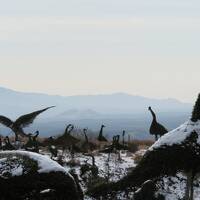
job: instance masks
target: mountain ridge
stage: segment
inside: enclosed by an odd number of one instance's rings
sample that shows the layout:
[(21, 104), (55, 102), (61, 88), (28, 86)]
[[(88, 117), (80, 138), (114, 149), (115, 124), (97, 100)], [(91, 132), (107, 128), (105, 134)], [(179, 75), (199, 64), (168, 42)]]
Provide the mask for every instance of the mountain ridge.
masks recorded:
[[(149, 136), (148, 131), (152, 118), (147, 108), (150, 106), (154, 109), (158, 116), (158, 121), (170, 129), (175, 128), (189, 118), (193, 104), (183, 103), (175, 99), (156, 99), (122, 93), (94, 95), (85, 95), (67, 96), (51, 95), (39, 93), (32, 93), (20, 92), (0, 87), (0, 115), (4, 115), (12, 119), (15, 119), (21, 115), (49, 106), (55, 105), (56, 107), (45, 112), (37, 118), (35, 122), (25, 131), (29, 132), (33, 132), (37, 130), (40, 130), (42, 136), (54, 135), (63, 131), (67, 123), (72, 123), (81, 128), (88, 127), (97, 134), (102, 123), (106, 125), (105, 133), (109, 136), (118, 133), (122, 130), (127, 130), (128, 133), (132, 134), (136, 134), (138, 138), (148, 138)], [(5, 134), (9, 134), (10, 130), (0, 125), (0, 133)]]
[(69, 95), (69, 96), (54, 94), (50, 94), (39, 92), (25, 92), (12, 89), (0, 86), (0, 93), (3, 92), (18, 93), (16, 94), (31, 95), (43, 96), (54, 97), (64, 98), (81, 97), (96, 97), (113, 96), (124, 96), (138, 98), (143, 98), (151, 100), (156, 100), (160, 101), (164, 100), (164, 101), (168, 100), (169, 101), (173, 101), (179, 103), (187, 104), (191, 104), (192, 103), (184, 102), (175, 98), (155, 98), (147, 97), (140, 95), (135, 95), (123, 92), (119, 92), (104, 94), (94, 94), (76, 95)]
[(144, 112), (149, 105), (153, 107), (160, 112), (173, 111), (183, 111), (191, 109), (192, 104), (188, 103), (184, 103), (176, 99), (171, 98), (165, 99), (155, 99), (136, 95), (132, 95), (125, 93), (102, 94), (98, 95), (80, 95), (68, 96), (52, 95), (40, 93), (33, 93), (19, 92), (15, 90), (0, 87), (0, 108), (5, 114), (9, 114), (15, 112), (19, 115), (19, 109), (22, 112), (30, 112), (35, 109), (39, 109), (43, 107), (54, 105), (56, 106), (55, 113), (57, 115), (62, 112), (73, 109), (88, 110), (92, 110), (96, 112), (103, 113), (128, 113), (135, 112), (137, 113)]

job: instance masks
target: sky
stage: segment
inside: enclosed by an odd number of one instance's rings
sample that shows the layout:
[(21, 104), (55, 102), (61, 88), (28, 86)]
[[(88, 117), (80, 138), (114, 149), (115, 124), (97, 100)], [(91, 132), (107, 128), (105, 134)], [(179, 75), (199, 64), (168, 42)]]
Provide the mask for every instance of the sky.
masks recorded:
[(50, 94), (68, 95), (89, 94), (104, 94), (120, 92), (156, 98), (176, 98), (185, 102), (193, 102), (200, 90), (200, 0), (194, 0), (88, 0), (36, 0), (32, 1), (22, 0), (0, 0), (0, 86), (27, 92), (40, 92)]

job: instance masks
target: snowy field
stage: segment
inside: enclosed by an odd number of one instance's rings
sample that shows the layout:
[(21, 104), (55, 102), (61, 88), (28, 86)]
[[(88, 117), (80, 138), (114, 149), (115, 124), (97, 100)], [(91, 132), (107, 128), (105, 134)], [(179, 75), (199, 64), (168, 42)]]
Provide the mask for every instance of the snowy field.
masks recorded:
[[(99, 176), (103, 178), (107, 177), (109, 181), (117, 181), (123, 177), (134, 167), (135, 167), (137, 162), (134, 160), (136, 156), (145, 154), (145, 150), (140, 150), (134, 154), (126, 151), (121, 151), (119, 155), (114, 153), (110, 154), (98, 153), (93, 153), (95, 160), (95, 165), (98, 166), (99, 172)], [(78, 175), (83, 192), (87, 190), (86, 184), (85, 183), (81, 176), (81, 167), (85, 164), (90, 164), (92, 167), (92, 157), (79, 153), (75, 154), (73, 159), (74, 163), (73, 165), (69, 165), (72, 159), (70, 154), (66, 153), (63, 158), (63, 167), (57, 164), (57, 162), (47, 159), (47, 157), (50, 157), (49, 153), (43, 151), (41, 155), (34, 153), (23, 151), (17, 151), (17, 153), (24, 156), (28, 156), (35, 160), (39, 163), (40, 171), (42, 172), (50, 170), (71, 172), (73, 169)], [(176, 177), (164, 177), (158, 184), (159, 188), (158, 193), (163, 194), (167, 200), (179, 200), (183, 199), (185, 193), (186, 179), (183, 174), (179, 173)], [(194, 187), (194, 200), (200, 200), (200, 192), (199, 181), (196, 181)], [(22, 170), (19, 165), (18, 168), (13, 168), (13, 176), (18, 176)], [(126, 199), (123, 194), (119, 194), (117, 199), (122, 200)], [(1, 152), (1, 155), (9, 155), (10, 151)], [(5, 159), (0, 158), (0, 165), (4, 165)], [(92, 200), (92, 198), (85, 196), (85, 200)], [(130, 199), (132, 199), (132, 194), (130, 194)]]
[[(122, 152), (120, 153), (120, 157), (121, 159), (119, 161), (119, 155), (117, 154), (110, 154), (110, 156), (107, 154), (100, 153), (95, 155), (95, 163), (99, 168), (99, 176), (104, 177), (108, 174), (108, 170), (110, 175), (109, 180), (112, 181), (116, 181), (120, 179), (126, 175), (132, 168), (136, 166), (136, 162), (134, 161), (135, 155), (142, 155), (144, 154), (146, 150), (140, 150), (134, 154), (129, 152)], [(185, 193), (186, 179), (184, 175), (180, 173), (175, 177), (165, 177), (158, 183), (159, 187), (158, 193), (162, 194), (165, 196), (166, 200), (179, 200), (183, 199)], [(65, 168), (68, 172), (73, 169), (75, 170), (77, 174), (80, 175), (80, 166), (86, 163), (88, 163), (92, 165), (92, 159), (89, 157), (82, 154), (76, 154), (75, 156), (75, 160), (77, 164), (77, 166), (64, 166)], [(200, 192), (199, 181), (195, 181), (194, 192), (194, 200), (200, 200)], [(81, 185), (83, 189), (83, 190), (87, 190), (84, 183), (79, 176)], [(123, 197), (123, 194), (119, 195), (117, 199), (122, 200), (128, 199)], [(71, 158), (69, 155), (65, 157), (65, 161), (67, 162), (71, 160)], [(86, 196), (84, 200), (90, 200), (92, 199)], [(132, 199), (132, 197), (129, 198)], [(109, 158), (109, 163), (108, 161)]]

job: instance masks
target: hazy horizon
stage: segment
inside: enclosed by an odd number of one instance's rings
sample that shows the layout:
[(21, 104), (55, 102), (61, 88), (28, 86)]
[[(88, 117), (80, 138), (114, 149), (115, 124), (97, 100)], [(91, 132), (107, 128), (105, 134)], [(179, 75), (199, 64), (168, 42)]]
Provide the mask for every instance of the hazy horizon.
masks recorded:
[(174, 98), (184, 102), (194, 103), (199, 91), (200, 60), (199, 56), (200, 50), (199, 26), (200, 18), (200, 2), (196, 0), (171, 0), (167, 1), (157, 0), (147, 1), (123, 0), (88, 0), (84, 1), (78, 0), (71, 1), (67, 0), (45, 0), (41, 1), (11, 0), (1, 1), (0, 14), (0, 86), (24, 92), (37, 92), (64, 96), (96, 94), (107, 94), (121, 92), (153, 98)]
[(185, 103), (194, 104), (194, 102), (189, 102), (183, 101), (174, 97), (169, 97), (165, 98), (161, 97), (150, 97), (142, 95), (133, 94), (126, 92), (121, 91), (115, 92), (102, 93), (86, 94), (88, 93), (84, 94), (76, 94), (70, 95), (54, 94), (49, 94), (44, 92), (34, 91), (26, 91), (18, 90), (13, 88), (9, 88), (5, 86), (0, 85), (0, 89), (3, 88), (1, 89), (11, 90), (11, 91), (23, 93), (28, 94), (37, 94), (54, 96), (67, 97), (84, 96), (93, 96), (110, 95), (118, 95), (116, 94), (123, 95), (123, 94), (126, 95), (135, 96), (147, 98), (152, 99), (159, 100), (163, 100), (167, 99), (171, 100), (169, 99), (180, 101), (178, 102)]

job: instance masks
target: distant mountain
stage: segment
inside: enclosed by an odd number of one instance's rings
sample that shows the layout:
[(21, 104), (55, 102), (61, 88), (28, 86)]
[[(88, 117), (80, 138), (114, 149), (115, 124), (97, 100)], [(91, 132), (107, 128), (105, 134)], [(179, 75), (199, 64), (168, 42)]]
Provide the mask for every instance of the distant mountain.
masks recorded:
[[(56, 107), (40, 115), (36, 121), (27, 131), (32, 131), (38, 129), (42, 131), (43, 135), (50, 135), (59, 133), (63, 131), (67, 123), (73, 123), (80, 127), (88, 127), (95, 131), (99, 130), (99, 126), (104, 122), (107, 126), (105, 132), (109, 135), (115, 134), (124, 129), (128, 130), (131, 133), (143, 138), (147, 136), (149, 126), (151, 122), (151, 116), (146, 107), (151, 106), (155, 110), (159, 117), (158, 119), (168, 127), (170, 128), (174, 128), (189, 117), (192, 108), (192, 104), (181, 102), (175, 99), (155, 99), (131, 95), (124, 93), (118, 93), (106, 95), (90, 95), (68, 96), (67, 97), (55, 95), (51, 95), (36, 93), (28, 93), (20, 92), (0, 87), (0, 115), (5, 115), (13, 119), (20, 115), (48, 106), (56, 105)], [(10, 130), (0, 127), (0, 133), (10, 133)]]
[(82, 110), (75, 109), (71, 109), (71, 110), (66, 111), (57, 116), (60, 119), (88, 119), (101, 118), (102, 115), (99, 113), (95, 111), (90, 109)]
[(55, 116), (69, 110), (85, 110), (108, 114), (138, 113), (145, 112), (148, 106), (152, 106), (152, 107), (160, 112), (172, 112), (170, 111), (179, 112), (183, 112), (191, 110), (192, 105), (187, 103), (183, 103), (175, 99), (154, 99), (138, 96), (131, 95), (123, 93), (119, 93), (107, 95), (93, 95), (71, 96), (65, 97), (63, 96), (42, 94), (38, 93), (28, 93), (20, 92), (0, 87), (0, 107), (1, 113), (14, 116), (37, 109), (48, 106), (54, 105), (57, 107), (44, 115), (49, 116)]

